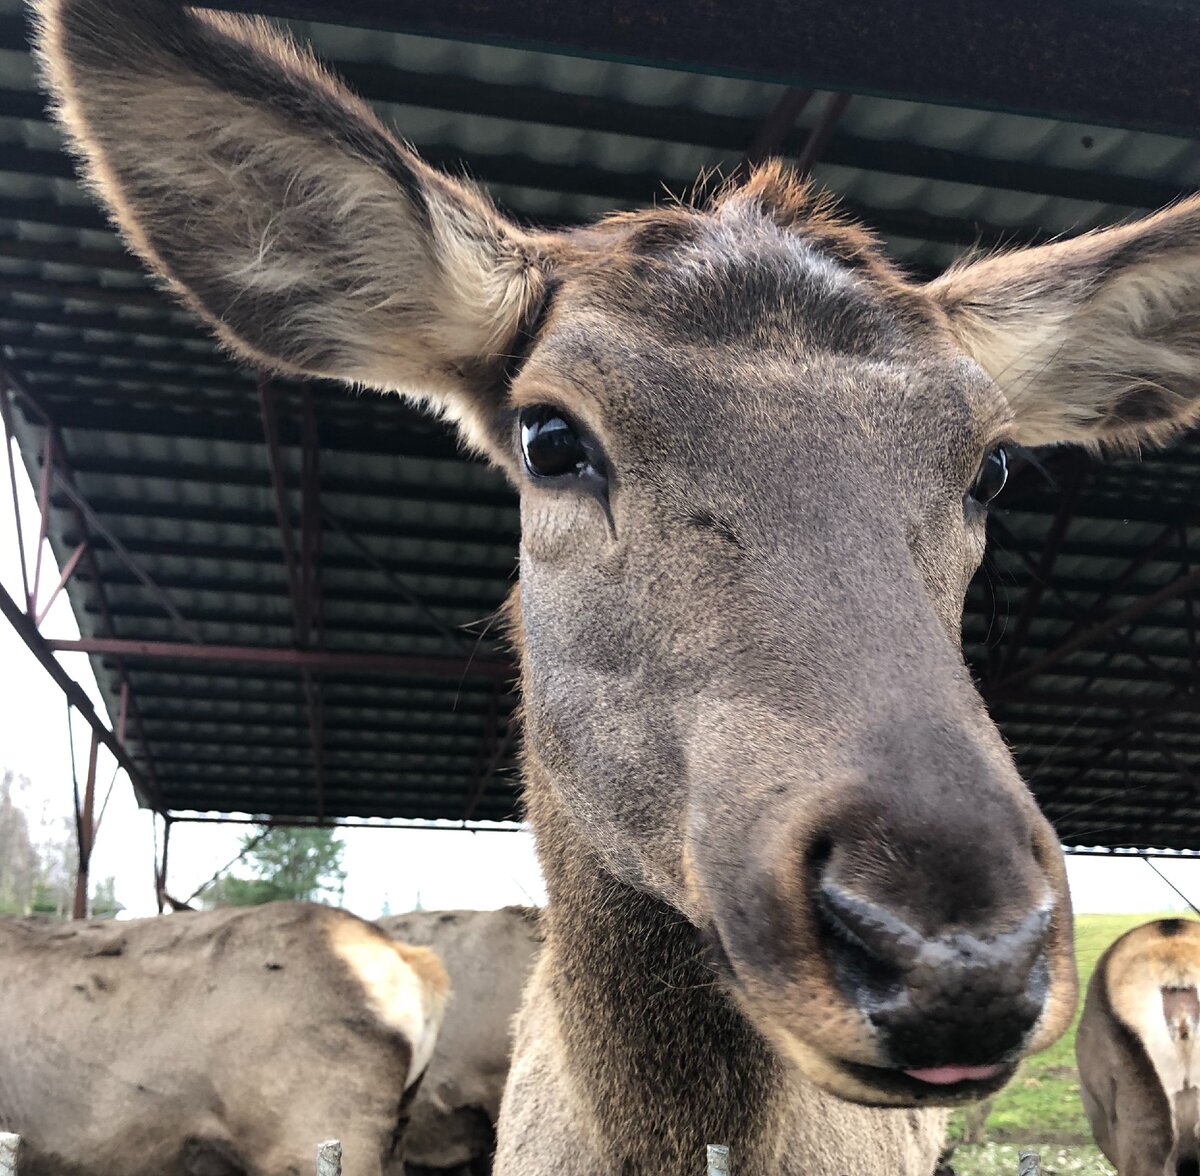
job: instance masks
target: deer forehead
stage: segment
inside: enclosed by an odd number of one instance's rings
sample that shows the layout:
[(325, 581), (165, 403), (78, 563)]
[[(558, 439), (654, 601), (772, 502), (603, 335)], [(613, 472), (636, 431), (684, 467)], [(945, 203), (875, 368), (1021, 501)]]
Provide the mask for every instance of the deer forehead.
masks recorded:
[(620, 432), (622, 424), (724, 431), (741, 426), (811, 434), (873, 432), (906, 444), (928, 433), (931, 442), (973, 449), (1002, 433), (1008, 406), (990, 379), (957, 349), (918, 296), (828, 255), (806, 233), (747, 215), (731, 226), (712, 214), (677, 213), (671, 231), (686, 235), (639, 245), (656, 220), (632, 218), (617, 236), (603, 227), (573, 235), (550, 262), (555, 293), (538, 341), (512, 392), (516, 406), (559, 400), (599, 433)]

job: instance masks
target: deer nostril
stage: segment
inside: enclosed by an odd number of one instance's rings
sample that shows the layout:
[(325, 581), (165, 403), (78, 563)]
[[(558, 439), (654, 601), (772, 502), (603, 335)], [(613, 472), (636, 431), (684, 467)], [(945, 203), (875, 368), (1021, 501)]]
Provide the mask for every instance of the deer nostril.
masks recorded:
[(838, 986), (849, 1001), (871, 1022), (896, 1065), (910, 1068), (987, 1065), (1014, 1055), (1039, 1017), (1049, 989), (1049, 969), (1046, 949), (1050, 911), (1039, 908), (1008, 929), (987, 935), (961, 929), (926, 937), (889, 907), (847, 890), (827, 871), (817, 887), (817, 920)]
[(826, 881), (820, 886), (817, 907), (818, 921), (825, 934), (827, 949), (839, 984), (845, 991), (854, 993), (859, 1003), (866, 1006), (891, 1003), (903, 997), (906, 984), (906, 962), (915, 961), (912, 930), (873, 904), (851, 895)]

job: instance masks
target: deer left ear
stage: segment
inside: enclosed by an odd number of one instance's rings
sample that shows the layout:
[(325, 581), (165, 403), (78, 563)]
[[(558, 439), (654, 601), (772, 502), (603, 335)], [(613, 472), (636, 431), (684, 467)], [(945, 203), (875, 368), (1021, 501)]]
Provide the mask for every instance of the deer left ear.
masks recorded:
[(1065, 442), (1135, 447), (1144, 442), (1160, 442), (1200, 420), (1200, 198), (1192, 198), (1143, 220), (1062, 242), (988, 258), (953, 269), (926, 287), (960, 346), (990, 374), (1010, 402), (1015, 418), (1015, 439), (1030, 446)]

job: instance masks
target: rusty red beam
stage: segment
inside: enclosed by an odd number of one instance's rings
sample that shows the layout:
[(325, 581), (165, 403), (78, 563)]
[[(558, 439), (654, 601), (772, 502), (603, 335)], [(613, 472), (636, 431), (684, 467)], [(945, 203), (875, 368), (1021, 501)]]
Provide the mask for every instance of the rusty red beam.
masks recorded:
[[(469, 829), (472, 823), (439, 819), (382, 818), (376, 819), (337, 818), (320, 822), (298, 818), (262, 818), (219, 815), (191, 815), (172, 813), (170, 819), (174, 823), (236, 825), (251, 825), (272, 828), (349, 828), (380, 829), (415, 828), (424, 830), (461, 832), (465, 824)], [(490, 820), (487, 824), (489, 830), (499, 832), (520, 832), (525, 827), (519, 822)], [(482, 821), (473, 824), (483, 825)]]
[(483, 798), (489, 785), (507, 756), (515, 741), (520, 730), (520, 720), (516, 711), (510, 717), (503, 736), (496, 745), (492, 755), (478, 777), (464, 810), (463, 822), (470, 821)]
[(124, 747), (130, 700), (130, 690), (128, 680), (123, 678), (121, 684), (117, 725), (116, 730), (116, 738)]
[(1033, 577), (1026, 591), (998, 673), (999, 678), (1003, 678), (1014, 670), (1048, 582), (1075, 511), (1075, 507), (1085, 482), (1085, 468), (1077, 465), (1071, 476), (1047, 534), (1036, 566), (1031, 568)]
[(321, 639), (321, 589), (320, 574), (322, 539), (320, 472), (320, 444), (315, 405), (311, 385), (305, 383), (302, 392), (301, 542), (300, 558), (301, 600), (304, 607), (304, 640), (319, 644)]
[(39, 524), (35, 556), (33, 581), (27, 601), (28, 612), (33, 613), (39, 592), (44, 550), (48, 532), (50, 487), (53, 476), (55, 435), (53, 430), (48, 428), (44, 442), (42, 468), (40, 474), (38, 494)]
[(1136, 602), (1093, 625), (1079, 629), (1041, 657), (1006, 677), (985, 692), (989, 700), (1010, 694), (1014, 688), (1036, 677), (1046, 670), (1056, 665), (1071, 654), (1096, 642), (1115, 630), (1136, 622), (1159, 607), (1193, 591), (1200, 590), (1200, 568), (1175, 579), (1157, 591), (1141, 598)]
[(28, 606), (31, 595), (31, 585), (25, 548), (20, 501), (20, 495), (13, 449), (15, 438), (15, 430), (12, 419), (8, 387), (6, 383), (0, 390), (0, 419), (3, 425), (7, 461), (16, 532), (16, 538), (24, 597)]
[(473, 676), (508, 680), (516, 674), (513, 662), (492, 659), (427, 655), (381, 654), (315, 649), (209, 644), (195, 644), (97, 637), (85, 637), (77, 639), (46, 639), (47, 648), (60, 652), (75, 652), (135, 659), (169, 659), (229, 662), (312, 670), (440, 676)]
[(743, 179), (747, 177), (753, 168), (768, 158), (777, 154), (796, 121), (813, 96), (813, 91), (807, 88), (792, 86), (785, 90), (763, 122), (739, 164), (736, 174)]
[[(118, 757), (140, 797), (146, 797), (160, 812), (163, 806), (152, 754), (146, 737), (139, 707), (131, 689), (126, 668), (122, 663), (117, 667), (123, 692), (127, 692), (128, 717), (132, 721), (146, 766), (144, 772), (137, 772), (123, 750), (124, 738), (119, 743), (121, 751)], [(63, 477), (75, 488), (68, 456), (55, 422), (39, 399), (14, 376), (1, 362), (0, 375), (15, 394), (20, 396), (24, 405), (38, 420), (47, 432), (47, 444), (56, 444)], [(114, 632), (113, 619), (100, 569), (93, 546), (89, 545), (85, 558), (104, 627), (110, 635)], [(76, 504), (74, 510), (76, 524), (83, 538), (88, 538), (88, 520)], [(57, 661), (51, 656), (48, 661), (60, 670)], [(41, 640), (36, 626), (31, 626), (33, 633)]]
[(832, 136), (838, 122), (849, 104), (851, 95), (843, 93), (834, 93), (830, 97), (810, 133), (794, 165), (797, 173), (804, 177), (810, 174)]
[(90, 862), (94, 840), (94, 809), (96, 776), (99, 739), (97, 730), (93, 728), (90, 745), (87, 774), (82, 808), (76, 812), (77, 824), (78, 857), (72, 917), (77, 920), (87, 918)]
[(180, 631), (194, 641), (200, 641), (200, 633), (193, 624), (185, 618), (164, 589), (154, 581), (124, 544), (119, 539), (103, 522), (70, 479), (60, 470), (54, 469), (53, 480), (71, 503), (77, 514), (86, 525), (85, 532), (89, 529), (99, 534), (134, 577), (143, 585)]
[[(76, 547), (63, 568), (57, 583), (44, 605), (37, 612), (34, 620), (35, 626), (40, 626), (59, 595), (70, 580), (80, 561), (88, 549), (88, 540), (83, 540)], [(30, 602), (36, 605), (36, 601)]]
[(297, 642), (301, 643), (302, 598), (296, 547), (286, 492), (286, 478), (280, 441), (274, 389), (269, 379), (263, 377), (258, 382), (259, 404), (274, 504), (293, 611), (293, 626)]
[[(305, 385), (302, 393), (301, 502), (300, 539), (297, 545), (288, 498), (287, 477), (280, 440), (276, 393), (272, 382), (265, 376), (258, 381), (260, 412), (277, 523), (292, 607), (293, 636), (298, 648), (307, 649), (313, 640), (317, 611), (316, 578), (320, 527), (318, 445), (315, 412), (310, 385)], [(321, 685), (310, 665), (301, 666), (301, 686), (310, 737), (314, 786), (314, 804), (319, 820), (324, 814), (323, 759), (324, 719)]]
[[(300, 580), (300, 632), (302, 645), (320, 644), (322, 628), (321, 621), (320, 564), (321, 536), (319, 442), (315, 405), (311, 385), (305, 383), (302, 389), (301, 518), (299, 574)], [(324, 820), (324, 719), (323, 686), (319, 675), (305, 669), (302, 673), (302, 686), (305, 698), (314, 774), (314, 808), (318, 820)]]
[(55, 658), (49, 642), (39, 633), (31, 618), (18, 605), (0, 584), (0, 612), (51, 676), (70, 702), (92, 728), (101, 742), (109, 749), (137, 787), (142, 788), (147, 795), (155, 795), (145, 785), (143, 774), (133, 762), (120, 741), (101, 719), (83, 688), (71, 678)]
[[(1186, 600), (1187, 630), (1188, 638), (1189, 664), (1193, 677), (1197, 674), (1200, 663), (1198, 663), (1195, 606), (1194, 596), (1189, 594)], [(1181, 567), (1184, 574), (1191, 573), (1191, 564), (1188, 540), (1188, 531), (1186, 525), (1180, 524), (1179, 529), (1179, 537), (1183, 555)]]

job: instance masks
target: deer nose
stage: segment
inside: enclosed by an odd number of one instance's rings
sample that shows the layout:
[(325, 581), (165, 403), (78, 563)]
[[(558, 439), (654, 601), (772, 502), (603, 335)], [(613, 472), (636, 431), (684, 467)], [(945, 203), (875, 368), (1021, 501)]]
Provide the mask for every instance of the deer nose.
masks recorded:
[(936, 1084), (990, 1076), (1018, 1054), (1041, 1015), (1049, 992), (1050, 971), (1047, 949), (1052, 911), (1047, 902), (1006, 929), (986, 934), (958, 928), (936, 935), (924, 935), (884, 903), (861, 896), (827, 875), (818, 888), (818, 908), (827, 951), (839, 988), (872, 1024), (892, 1065), (917, 1079)]

